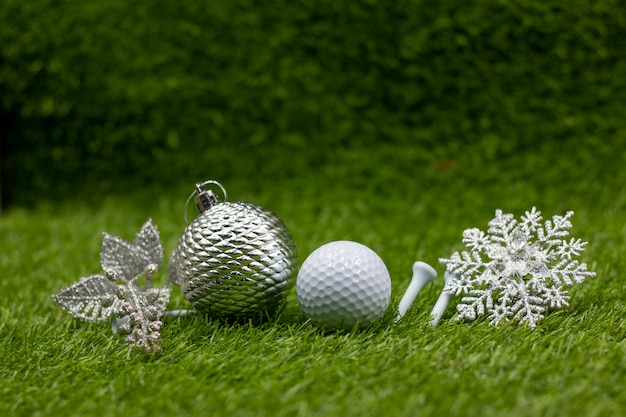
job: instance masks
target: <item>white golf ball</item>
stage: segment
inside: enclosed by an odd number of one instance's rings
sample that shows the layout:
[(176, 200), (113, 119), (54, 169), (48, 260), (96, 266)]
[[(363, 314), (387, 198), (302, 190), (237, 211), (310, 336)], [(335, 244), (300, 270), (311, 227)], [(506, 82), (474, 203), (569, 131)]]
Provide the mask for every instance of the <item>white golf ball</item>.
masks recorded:
[(296, 285), (297, 298), (302, 312), (315, 324), (332, 329), (351, 329), (356, 325), (365, 327), (384, 314), (389, 305), (391, 293), (391, 282), (389, 273), (383, 261), (373, 250), (362, 244), (350, 241), (334, 241), (321, 246), (306, 258), (298, 274)]

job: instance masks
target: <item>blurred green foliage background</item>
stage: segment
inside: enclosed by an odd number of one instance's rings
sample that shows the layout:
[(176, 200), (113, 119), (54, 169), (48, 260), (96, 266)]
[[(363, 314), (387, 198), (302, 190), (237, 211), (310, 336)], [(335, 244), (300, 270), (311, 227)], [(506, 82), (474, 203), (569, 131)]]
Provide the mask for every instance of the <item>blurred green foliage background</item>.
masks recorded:
[(68, 198), (76, 195), (127, 192), (141, 188), (170, 187), (214, 177), (225, 183), (242, 179), (279, 183), (293, 178), (339, 180), (353, 187), (389, 187), (389, 182), (421, 174), (417, 166), (459, 177), (470, 167), (485, 167), (495, 160), (506, 160), (532, 147), (551, 153), (601, 150), (598, 155), (606, 156), (625, 146), (624, 112), (626, 105), (626, 4), (622, 1), (415, 1), (287, 1), (255, 2), (248, 0), (217, 2), (152, 0), (2, 0), (0, 7), (0, 106), (2, 122), (2, 204), (29, 204), (33, 198)]

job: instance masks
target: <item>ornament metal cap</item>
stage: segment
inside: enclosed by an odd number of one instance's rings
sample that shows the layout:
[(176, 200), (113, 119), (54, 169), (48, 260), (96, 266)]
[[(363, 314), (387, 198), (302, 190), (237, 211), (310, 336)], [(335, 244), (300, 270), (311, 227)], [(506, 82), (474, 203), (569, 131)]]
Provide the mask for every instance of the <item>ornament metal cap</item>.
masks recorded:
[(227, 200), (227, 194), (225, 189), (219, 182), (212, 180), (208, 180), (195, 184), (196, 189), (188, 198), (185, 204), (184, 211), (185, 224), (190, 224), (187, 218), (188, 206), (190, 201), (195, 195), (196, 206), (199, 212), (201, 213), (207, 210), (214, 205), (220, 202), (220, 200), (216, 193), (206, 187), (210, 184), (216, 185), (221, 189), (223, 196), (223, 201)]

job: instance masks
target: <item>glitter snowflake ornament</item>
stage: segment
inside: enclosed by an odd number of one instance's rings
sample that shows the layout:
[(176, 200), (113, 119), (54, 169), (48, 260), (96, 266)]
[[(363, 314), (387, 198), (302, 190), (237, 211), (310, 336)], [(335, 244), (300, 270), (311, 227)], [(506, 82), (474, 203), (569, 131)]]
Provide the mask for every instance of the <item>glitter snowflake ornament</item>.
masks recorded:
[(567, 287), (582, 283), (586, 278), (595, 276), (595, 272), (587, 271), (587, 265), (575, 259), (583, 252), (587, 242), (572, 238), (567, 240), (571, 226), (570, 218), (575, 214), (570, 210), (563, 216), (556, 216), (542, 223), (541, 212), (533, 208), (525, 213), (518, 222), (513, 215), (496, 210), (494, 219), (490, 220), (487, 234), (476, 228), (466, 229), (463, 234), (463, 242), (469, 250), (455, 253), (448, 259), (439, 259), (455, 277), (446, 284), (445, 292), (462, 298), (457, 306), (457, 320), (473, 320), (486, 314), (493, 325), (505, 320), (516, 320), (534, 328), (549, 310), (567, 306), (569, 298)]
[[(162, 327), (161, 318), (165, 312), (170, 295), (170, 288), (152, 288), (152, 278), (162, 263), (163, 253), (157, 229), (149, 218), (137, 234), (132, 244), (118, 237), (104, 233), (101, 252), (101, 264), (105, 275), (89, 275), (52, 295), (53, 300), (75, 317), (83, 321), (96, 322), (112, 320), (114, 330), (121, 334), (126, 334), (126, 342), (141, 351), (148, 353), (160, 351), (160, 331)], [(138, 280), (145, 278), (145, 289), (140, 286)]]

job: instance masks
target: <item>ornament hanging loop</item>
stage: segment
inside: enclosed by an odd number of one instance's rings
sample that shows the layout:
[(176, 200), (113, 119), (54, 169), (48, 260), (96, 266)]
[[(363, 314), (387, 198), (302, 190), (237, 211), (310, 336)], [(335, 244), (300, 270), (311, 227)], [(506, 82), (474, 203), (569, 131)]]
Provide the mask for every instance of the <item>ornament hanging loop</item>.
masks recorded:
[(208, 185), (215, 185), (220, 188), (223, 195), (223, 201), (227, 201), (227, 193), (224, 187), (219, 182), (212, 180), (206, 180), (195, 185), (196, 189), (191, 193), (186, 201), (184, 208), (184, 219), (187, 226), (189, 223), (187, 216), (188, 208), (191, 199), (195, 197), (196, 205), (200, 213), (203, 212), (212, 206), (220, 202), (219, 198), (215, 192), (209, 189)]

